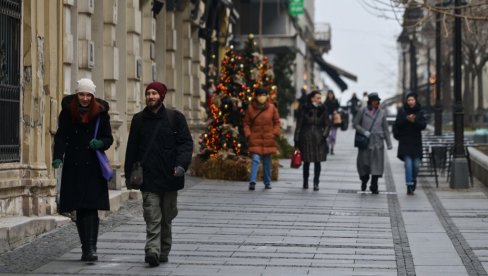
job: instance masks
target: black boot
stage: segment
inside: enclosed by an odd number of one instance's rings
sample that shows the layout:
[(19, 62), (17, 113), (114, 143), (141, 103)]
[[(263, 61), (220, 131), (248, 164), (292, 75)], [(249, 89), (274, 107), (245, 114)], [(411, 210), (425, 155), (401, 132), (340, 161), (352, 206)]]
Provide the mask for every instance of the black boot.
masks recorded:
[(368, 180), (369, 182), (369, 175), (364, 175), (366, 176), (360, 176), (361, 182), (361, 191), (364, 191), (362, 192), (366, 191)]
[(412, 187), (412, 191), (413, 193), (416, 189), (417, 184), (417, 180), (414, 180), (413, 183)]
[(303, 189), (308, 189), (309, 185), (308, 184), (309, 172), (310, 162), (304, 162), (303, 167)]
[(86, 261), (86, 256), (87, 246), (86, 242), (85, 233), (83, 222), (83, 220), (80, 220), (78, 217), (78, 221), (77, 219), (76, 224), (78, 232), (80, 239), (82, 252), (81, 261)]
[(319, 180), (321, 169), (321, 163), (319, 162), (315, 162), (314, 165), (314, 191), (318, 191), (319, 189)]
[(313, 190), (315, 191), (319, 191), (319, 182), (315, 182), (314, 180), (314, 186)]
[(99, 261), (98, 260), (98, 258), (96, 250), (97, 250), (97, 244), (99, 225), (99, 220), (97, 212), (93, 215), (89, 216), (86, 218), (87, 226), (85, 227), (86, 231), (86, 240), (87, 246), (86, 257), (86, 261), (91, 262)]
[(379, 176), (373, 175), (371, 181), (370, 192), (371, 190), (372, 194), (379, 194), (378, 187), (378, 180)]

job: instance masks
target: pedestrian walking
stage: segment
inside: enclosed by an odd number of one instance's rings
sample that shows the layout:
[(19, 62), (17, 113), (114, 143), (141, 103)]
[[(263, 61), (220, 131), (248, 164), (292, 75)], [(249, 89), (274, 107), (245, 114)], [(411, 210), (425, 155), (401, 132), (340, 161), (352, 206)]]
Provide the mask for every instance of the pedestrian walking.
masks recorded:
[(318, 91), (312, 91), (308, 97), (307, 104), (305, 105), (302, 113), (298, 120), (294, 136), (295, 148), (300, 150), (303, 162), (303, 189), (308, 189), (308, 183), (310, 163), (314, 162), (314, 176), (313, 183), (314, 191), (319, 191), (319, 179), (321, 171), (321, 162), (326, 161), (329, 150), (327, 142), (327, 138), (329, 134), (329, 116), (325, 105), (321, 103), (321, 93)]
[(368, 104), (368, 92), (366, 91), (364, 91), (363, 94), (361, 101), (361, 105), (362, 107), (366, 107)]
[(342, 120), (339, 111), (340, 104), (336, 98), (334, 93), (332, 90), (328, 90), (327, 93), (325, 103), (324, 103), (330, 119), (331, 120), (330, 131), (328, 138), (328, 142), (330, 149), (330, 154), (334, 156), (334, 148), (336, 141), (337, 132), (337, 128), (341, 126)]
[(257, 175), (261, 159), (263, 162), (263, 180), (265, 189), (271, 189), (271, 154), (276, 153), (277, 149), (275, 140), (280, 134), (280, 124), (279, 115), (276, 107), (269, 101), (268, 96), (269, 92), (265, 89), (256, 89), (255, 95), (247, 109), (243, 122), (244, 133), (248, 142), (249, 152), (252, 158), (251, 165), (251, 173), (250, 177), (249, 190), (255, 190)]
[(384, 168), (384, 144), (386, 140), (388, 150), (392, 149), (392, 145), (386, 117), (386, 111), (379, 108), (380, 103), (380, 99), (377, 93), (373, 92), (368, 95), (368, 99), (367, 106), (361, 109), (354, 122), (354, 128), (363, 135), (369, 138), (369, 142), (367, 147), (363, 149), (359, 148), (357, 158), (357, 168), (361, 181), (361, 190), (365, 191), (371, 174), (371, 180), (370, 191), (374, 194), (378, 194), (378, 179), (383, 176)]
[(352, 114), (352, 121), (354, 121), (354, 119), (358, 111), (361, 107), (361, 101), (357, 96), (355, 92), (354, 92), (351, 97), (351, 98), (347, 103), (348, 109), (349, 107), (350, 114)]
[(145, 261), (151, 266), (157, 266), (161, 263), (166, 263), (172, 246), (172, 220), (177, 216), (177, 191), (184, 188), (184, 175), (191, 162), (193, 147), (193, 141), (184, 115), (179, 111), (166, 108), (163, 103), (167, 90), (166, 86), (159, 82), (152, 82), (146, 88), (145, 93), (146, 107), (141, 111), (135, 114), (132, 119), (128, 140), (124, 166), (126, 181), (129, 189), (131, 188), (129, 178), (132, 168), (136, 162), (141, 162), (143, 171), (143, 182), (140, 188), (143, 200), (143, 215), (146, 225)]
[(417, 184), (417, 177), (422, 156), (422, 138), (421, 131), (426, 128), (426, 119), (420, 105), (417, 101), (417, 93), (412, 92), (407, 95), (403, 108), (399, 108), (393, 128), (393, 137), (399, 141), (397, 156), (400, 160), (404, 161), (405, 169), (405, 176), (408, 195), (413, 195)]
[(301, 96), (295, 100), (294, 107), (294, 116), (297, 121), (300, 116), (300, 114), (303, 109), (303, 108), (307, 102), (307, 90), (303, 88), (301, 90)]
[(65, 96), (61, 103), (62, 109), (59, 115), (58, 126), (54, 139), (53, 160), (53, 168), (62, 168), (61, 185), (58, 212), (62, 213), (76, 211), (76, 224), (81, 243), (82, 251), (81, 260), (91, 262), (97, 261), (97, 244), (99, 225), (98, 210), (110, 210), (107, 180), (103, 176), (95, 150), (105, 151), (112, 145), (113, 141), (108, 111), (110, 106), (107, 102), (95, 97), (96, 87), (91, 79), (84, 78), (78, 80), (74, 95)]

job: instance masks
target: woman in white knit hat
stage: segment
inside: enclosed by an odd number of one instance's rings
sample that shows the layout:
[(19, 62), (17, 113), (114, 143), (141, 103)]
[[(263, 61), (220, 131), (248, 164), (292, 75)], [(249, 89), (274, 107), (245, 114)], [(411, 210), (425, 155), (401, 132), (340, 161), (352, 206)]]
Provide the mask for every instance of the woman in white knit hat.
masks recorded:
[[(76, 211), (76, 223), (82, 246), (82, 255), (81, 260), (90, 262), (97, 261), (96, 247), (99, 224), (98, 210), (110, 210), (107, 180), (103, 177), (95, 150), (105, 151), (112, 145), (113, 141), (108, 111), (109, 107), (107, 102), (95, 97), (96, 87), (92, 80), (84, 78), (77, 81), (75, 94), (64, 97), (62, 101), (62, 108), (58, 121), (58, 128), (54, 139), (53, 168), (59, 168), (63, 163), (62, 172), (60, 197), (58, 209), (59, 213)], [(95, 130), (98, 124), (97, 136)]]

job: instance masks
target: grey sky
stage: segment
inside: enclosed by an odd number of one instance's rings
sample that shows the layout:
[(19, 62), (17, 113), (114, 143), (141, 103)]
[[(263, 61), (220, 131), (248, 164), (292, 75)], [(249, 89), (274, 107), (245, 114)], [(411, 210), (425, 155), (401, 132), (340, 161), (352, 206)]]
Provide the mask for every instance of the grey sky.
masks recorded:
[(315, 0), (315, 23), (327, 22), (331, 24), (332, 33), (331, 40), (332, 47), (328, 54), (323, 55), (325, 60), (341, 68), (358, 76), (358, 82), (354, 82), (344, 79), (350, 88), (341, 95), (340, 91), (330, 79), (326, 77), (326, 83), (332, 87), (337, 97), (341, 97), (343, 102), (348, 99), (353, 92), (357, 92), (359, 97), (363, 91), (377, 91), (381, 97), (386, 98), (396, 93), (398, 58), (396, 39), (402, 29), (397, 21), (380, 18), (371, 13), (361, 5), (361, 0)]

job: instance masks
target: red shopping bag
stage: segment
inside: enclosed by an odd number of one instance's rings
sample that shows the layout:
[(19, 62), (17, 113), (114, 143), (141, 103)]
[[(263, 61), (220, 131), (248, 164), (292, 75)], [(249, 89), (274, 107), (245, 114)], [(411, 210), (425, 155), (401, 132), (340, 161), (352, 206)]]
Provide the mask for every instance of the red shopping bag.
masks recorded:
[(294, 151), (291, 161), (291, 168), (299, 168), (301, 166), (302, 162), (301, 152), (298, 149)]

